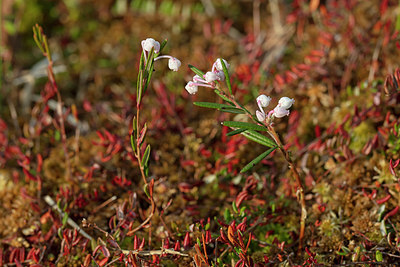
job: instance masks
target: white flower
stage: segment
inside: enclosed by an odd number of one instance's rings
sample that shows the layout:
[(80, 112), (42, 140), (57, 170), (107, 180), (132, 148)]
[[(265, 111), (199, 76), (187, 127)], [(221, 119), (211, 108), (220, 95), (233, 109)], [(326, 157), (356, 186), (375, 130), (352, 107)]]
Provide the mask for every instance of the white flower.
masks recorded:
[(266, 118), (266, 117), (265, 113), (261, 112), (258, 110), (256, 112), (256, 116), (259, 121), (263, 122)]
[(286, 109), (281, 107), (279, 105), (275, 107), (273, 111), (273, 116), (278, 117), (276, 118), (281, 118), (285, 116), (288, 116), (290, 112)]
[(215, 66), (218, 71), (223, 71), (223, 67), (222, 66), (221, 60), (223, 60), (223, 62), (224, 62), (227, 69), (228, 69), (230, 65), (228, 63), (226, 60), (219, 58), (218, 58), (215, 63)]
[(223, 71), (215, 70), (216, 75), (218, 76), (218, 80), (223, 81), (225, 80), (225, 75)]
[(258, 102), (261, 106), (262, 107), (267, 107), (270, 103), (271, 99), (270, 97), (263, 94), (261, 96), (260, 94), (257, 98), (257, 104)]
[(189, 81), (185, 87), (185, 88), (188, 92), (189, 94), (193, 94), (197, 93), (198, 89), (198, 87), (194, 82), (190, 81)]
[(288, 109), (292, 106), (295, 101), (294, 99), (291, 99), (287, 97), (283, 97), (279, 100), (278, 105), (278, 106), (284, 109)]
[(181, 62), (177, 58), (171, 57), (168, 62), (168, 66), (169, 68), (170, 69), (174, 71), (178, 71), (179, 67), (181, 66)]
[(142, 45), (144, 50), (148, 52), (150, 52), (153, 47), (154, 47), (154, 52), (157, 53), (159, 52), (160, 48), (160, 43), (152, 38), (147, 38), (146, 40), (142, 41)]
[(211, 83), (218, 79), (218, 77), (216, 73), (212, 72), (208, 71), (210, 72), (208, 72), (204, 75), (204, 79), (209, 83)]

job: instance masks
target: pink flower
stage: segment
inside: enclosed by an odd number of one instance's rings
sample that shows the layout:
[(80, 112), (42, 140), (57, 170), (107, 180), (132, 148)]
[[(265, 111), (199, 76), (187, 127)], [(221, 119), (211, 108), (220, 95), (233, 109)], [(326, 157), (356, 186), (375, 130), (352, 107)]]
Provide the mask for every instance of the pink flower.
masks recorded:
[(218, 79), (218, 77), (216, 73), (212, 72), (208, 71), (210, 72), (208, 72), (204, 75), (204, 79), (209, 83), (211, 83)]
[(147, 39), (142, 41), (142, 46), (145, 51), (150, 52), (153, 47), (154, 47), (154, 52), (157, 53), (160, 51), (160, 43), (152, 38), (147, 38)]
[(267, 107), (270, 103), (271, 99), (272, 98), (263, 94), (257, 97), (257, 102), (259, 105), (259, 106), (263, 107)]
[(188, 92), (189, 94), (193, 94), (197, 93), (198, 89), (198, 85), (191, 81), (189, 81), (185, 87), (185, 88)]
[(262, 122), (266, 119), (266, 115), (265, 113), (258, 110), (256, 112), (256, 116), (258, 120)]
[(179, 61), (178, 59), (174, 57), (170, 57), (169, 62), (168, 60), (168, 65), (169, 69), (173, 70), (174, 71), (178, 71), (178, 70), (181, 65), (180, 59)]
[(290, 99), (289, 97), (283, 97), (279, 100), (278, 104), (281, 108), (288, 109), (292, 106), (295, 101), (294, 99)]
[(221, 58), (218, 58), (215, 62), (213, 67), (214, 67), (219, 71), (223, 71), (223, 69), (221, 61), (222, 59), (224, 63), (227, 69), (228, 69), (230, 65), (229, 64), (227, 61)]
[(286, 109), (279, 106), (279, 103), (278, 106), (275, 107), (273, 111), (273, 116), (278, 117), (276, 118), (281, 118), (285, 116), (288, 116), (290, 112)]

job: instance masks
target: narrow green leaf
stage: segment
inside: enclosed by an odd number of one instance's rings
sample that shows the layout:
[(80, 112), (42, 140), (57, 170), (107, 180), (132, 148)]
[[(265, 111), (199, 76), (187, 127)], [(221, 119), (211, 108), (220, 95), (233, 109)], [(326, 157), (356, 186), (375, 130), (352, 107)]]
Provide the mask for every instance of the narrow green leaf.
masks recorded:
[(143, 93), (142, 94), (144, 95), (148, 87), (153, 73), (154, 67), (154, 57), (155, 55), (154, 50), (154, 46), (149, 53), (149, 57), (147, 63), (145, 67), (145, 76), (144, 74), (145, 80), (145, 84), (143, 89)]
[(51, 53), (49, 48), (48, 46), (47, 37), (44, 35), (43, 41), (44, 45), (44, 50), (45, 48), (46, 55), (49, 61), (52, 61), (51, 57)]
[(234, 130), (226, 134), (226, 136), (233, 136), (237, 134), (239, 134), (247, 130), (243, 129), (237, 129), (235, 130)]
[(147, 145), (146, 149), (142, 158), (142, 166), (144, 166), (144, 167), (148, 165), (148, 164), (150, 153), (151, 148), (150, 145)]
[(262, 126), (251, 123), (236, 121), (226, 121), (222, 123), (225, 125), (225, 126), (239, 128), (258, 131), (267, 131), (267, 128)]
[(148, 72), (150, 64), (153, 62), (155, 54), (154, 51), (154, 47), (152, 47), (148, 54), (147, 63), (146, 61), (145, 70), (147, 70)]
[(140, 59), (139, 68), (139, 70), (144, 70), (144, 51), (142, 51)]
[(132, 150), (136, 153), (136, 148), (134, 134), (132, 133), (130, 137)]
[(154, 62), (153, 62), (150, 67), (150, 69), (148, 73), (148, 77), (147, 77), (145, 86), (143, 91), (143, 95), (145, 93), (148, 87), (151, 80), (152, 75), (154, 70)]
[(167, 43), (167, 39), (164, 39), (161, 44), (160, 47), (160, 49), (158, 53), (156, 53), (156, 57), (158, 57), (161, 53), (163, 49)]
[(193, 104), (200, 107), (211, 108), (219, 109), (224, 108), (232, 108), (232, 106), (225, 104), (221, 104), (210, 102), (193, 102)]
[(131, 141), (131, 146), (134, 152), (135, 154), (136, 152), (136, 142), (138, 134), (137, 131), (137, 121), (135, 116), (132, 121), (132, 132), (130, 137)]
[(150, 154), (150, 149), (151, 151), (150, 145), (147, 145), (146, 149), (142, 158), (142, 162), (141, 162), (144, 169), (145, 175), (148, 176), (148, 165)]
[(214, 92), (225, 101), (232, 105), (234, 105), (232, 101), (227, 97), (221, 93), (221, 92), (216, 89), (215, 88)]
[(151, 198), (149, 190), (149, 188), (148, 184), (145, 184), (143, 188), (143, 190), (148, 198), (150, 199)]
[(224, 107), (219, 109), (220, 111), (229, 113), (240, 114), (244, 114), (245, 112), (244, 110), (237, 108), (229, 106), (230, 107)]
[(62, 223), (63, 227), (65, 227), (67, 223), (69, 217), (68, 213), (64, 213), (63, 220), (62, 218)]
[(139, 68), (137, 80), (137, 92), (140, 90), (138, 90), (142, 85), (143, 83), (142, 78), (143, 80), (144, 63), (144, 52), (142, 52), (141, 55), (139, 66)]
[(235, 213), (239, 213), (239, 212), (236, 205), (235, 201), (232, 202), (232, 207)]
[(243, 168), (240, 172), (241, 173), (243, 173), (251, 169), (252, 168), (266, 157), (278, 147), (273, 147), (264, 152), (254, 159)]
[(221, 64), (223, 68), (223, 71), (225, 75), (226, 81), (227, 86), (231, 95), (232, 95), (232, 89), (231, 85), (230, 78), (227, 68), (224, 62), (224, 60), (220, 59)]
[(204, 75), (204, 74), (203, 72), (192, 65), (189, 64), (188, 66), (193, 72), (201, 77), (205, 76)]
[(276, 146), (276, 143), (272, 140), (265, 136), (255, 131), (249, 130), (246, 131), (242, 133), (248, 139), (263, 145), (268, 147), (272, 147)]
[(141, 103), (141, 99), (143, 91), (143, 70), (140, 69), (139, 71), (137, 83), (137, 103), (139, 104)]
[(137, 134), (137, 123), (136, 116), (135, 116), (132, 121), (132, 129), (135, 134)]

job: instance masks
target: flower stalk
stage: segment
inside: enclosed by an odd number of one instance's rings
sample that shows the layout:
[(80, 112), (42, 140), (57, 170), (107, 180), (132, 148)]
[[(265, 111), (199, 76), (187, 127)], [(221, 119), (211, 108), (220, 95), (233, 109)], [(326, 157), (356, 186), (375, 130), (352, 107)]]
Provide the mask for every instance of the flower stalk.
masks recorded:
[[(195, 94), (198, 90), (197, 86), (209, 87), (213, 88), (217, 94), (229, 105), (204, 102), (195, 102), (196, 105), (211, 108), (216, 108), (221, 111), (246, 114), (249, 119), (256, 124), (244, 123), (224, 122), (225, 125), (230, 126), (235, 125), (232, 135), (241, 133), (248, 138), (270, 148), (243, 168), (241, 173), (250, 169), (273, 151), (279, 148), (293, 175), (293, 177), (297, 184), (297, 200), (301, 207), (299, 238), (299, 252), (302, 251), (305, 228), (305, 222), (307, 217), (307, 213), (304, 192), (304, 188), (299, 174), (293, 161), (281, 141), (273, 126), (273, 122), (274, 118), (281, 118), (290, 114), (289, 110), (295, 100), (287, 97), (283, 97), (279, 100), (278, 105), (267, 113), (263, 110), (271, 103), (271, 97), (264, 95), (260, 95), (256, 100), (259, 108), (256, 112), (255, 116), (248, 110), (237, 102), (232, 92), (229, 75), (227, 69), (230, 65), (223, 59), (219, 59), (213, 64), (212, 71), (202, 75), (201, 71), (192, 66), (189, 66), (196, 74), (190, 82), (189, 81), (185, 88), (190, 94)], [(220, 86), (219, 81), (225, 80), (230, 93), (226, 93)], [(266, 131), (272, 137), (273, 141), (264, 136), (256, 131)], [(219, 76), (220, 72), (224, 74), (224, 79)]]

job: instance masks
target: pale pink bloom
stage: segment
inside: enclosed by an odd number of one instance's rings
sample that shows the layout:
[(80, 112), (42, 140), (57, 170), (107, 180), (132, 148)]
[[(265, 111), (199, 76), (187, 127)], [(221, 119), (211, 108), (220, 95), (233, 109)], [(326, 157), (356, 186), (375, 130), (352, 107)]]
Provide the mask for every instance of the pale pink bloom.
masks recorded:
[(220, 81), (224, 81), (225, 79), (225, 73), (222, 71), (216, 70), (215, 69), (214, 74), (215, 72), (218, 77), (219, 82)]
[(212, 72), (208, 72), (204, 75), (204, 79), (209, 83), (211, 83), (218, 79), (218, 77), (216, 73)]
[(266, 118), (266, 116), (264, 112), (260, 112), (258, 109), (256, 112), (256, 116), (259, 121), (263, 122)]
[(295, 101), (294, 99), (290, 99), (289, 97), (282, 97), (279, 101), (278, 103), (279, 107), (280, 107), (284, 109), (288, 109), (292, 106)]
[(171, 57), (168, 62), (168, 65), (169, 69), (173, 70), (174, 71), (178, 71), (178, 70), (181, 65), (181, 61), (174, 57)]
[(273, 111), (273, 116), (278, 117), (276, 118), (281, 118), (285, 116), (288, 116), (290, 112), (286, 109), (281, 107), (279, 105), (275, 107)]
[(185, 88), (189, 94), (193, 94), (197, 93), (198, 89), (198, 85), (191, 81), (189, 81), (185, 87)]
[(267, 107), (270, 103), (271, 99), (272, 98), (263, 94), (257, 97), (257, 103), (262, 107)]
[(154, 47), (154, 52), (157, 53), (160, 51), (160, 43), (152, 38), (147, 38), (147, 39), (142, 41), (142, 46), (145, 51), (150, 52), (153, 47)]
[(222, 59), (223, 61), (224, 62), (227, 69), (228, 69), (230, 65), (229, 64), (227, 61), (221, 58), (218, 58), (215, 62), (214, 64), (215, 68), (219, 71), (223, 71), (223, 69), (221, 61)]

